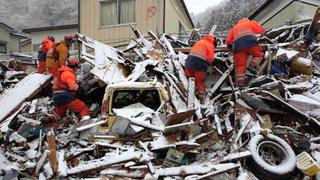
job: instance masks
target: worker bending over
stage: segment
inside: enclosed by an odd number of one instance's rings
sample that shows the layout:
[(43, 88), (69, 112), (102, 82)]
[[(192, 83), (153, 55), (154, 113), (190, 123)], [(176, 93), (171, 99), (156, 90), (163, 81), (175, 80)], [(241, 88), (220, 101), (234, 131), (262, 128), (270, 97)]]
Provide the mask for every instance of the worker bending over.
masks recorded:
[(248, 59), (249, 55), (253, 56), (251, 63), (254, 68), (259, 71), (260, 66), (259, 66), (263, 58), (263, 53), (261, 48), (258, 44), (256, 34), (263, 34), (266, 32), (265, 28), (258, 23), (254, 21), (250, 21), (249, 19), (246, 18), (239, 20), (239, 21), (231, 30), (228, 36), (227, 35), (226, 43), (229, 47), (233, 46), (233, 51), (235, 66), (236, 84), (239, 88), (246, 85), (246, 74), (248, 63)]
[(85, 116), (89, 116), (89, 110), (85, 104), (85, 103), (76, 97), (76, 91), (77, 93), (79, 87), (76, 81), (76, 76), (75, 72), (79, 66), (79, 61), (75, 58), (68, 60), (68, 65), (66, 66), (61, 66), (58, 70), (57, 76), (53, 86), (53, 99), (55, 106), (54, 112), (56, 113), (54, 117), (50, 119), (52, 120), (50, 121), (55, 121), (63, 117), (68, 109), (72, 110), (74, 112), (79, 114), (82, 118)]
[(199, 94), (200, 103), (204, 105), (205, 99), (205, 82), (207, 74), (207, 70), (209, 66), (214, 60), (214, 54), (216, 43), (216, 42), (215, 38), (211, 35), (206, 35), (203, 39), (195, 43), (195, 44), (191, 49), (190, 53), (186, 61), (185, 66), (185, 74), (188, 78), (190, 77), (194, 77), (195, 79), (196, 88)]

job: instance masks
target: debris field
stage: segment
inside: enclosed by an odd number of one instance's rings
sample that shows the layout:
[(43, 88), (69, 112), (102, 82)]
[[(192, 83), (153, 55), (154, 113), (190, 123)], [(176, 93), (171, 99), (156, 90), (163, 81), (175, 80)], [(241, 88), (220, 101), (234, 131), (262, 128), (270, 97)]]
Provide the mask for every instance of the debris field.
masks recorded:
[[(195, 80), (191, 78), (187, 79), (184, 73), (184, 65), (190, 47), (188, 43), (195, 39), (178, 40), (166, 34), (157, 35), (150, 31), (144, 35), (132, 26), (135, 36), (125, 50), (116, 49), (79, 33), (77, 41), (80, 48), (78, 56), (82, 63), (78, 75), (78, 80), (83, 88), (78, 95), (90, 107), (91, 118), (82, 120), (70, 111), (61, 121), (43, 126), (42, 121), (52, 113), (54, 107), (51, 94), (52, 78), (49, 74), (26, 73), (26, 71), (13, 70), (12, 64), (0, 63), (0, 124), (1, 132), (0, 165), (1, 171), (0, 176), (4, 179), (77, 179), (86, 178), (109, 179), (269, 179), (302, 179), (306, 176), (313, 176), (320, 171), (320, 92), (319, 66), (320, 44), (316, 39), (310, 48), (305, 45), (304, 40), (307, 24), (299, 24), (269, 30), (267, 34), (259, 37), (259, 41), (264, 50), (265, 57), (258, 72), (248, 68), (247, 77), (250, 81), (247, 87), (242, 89), (235, 87), (233, 77), (234, 65), (232, 56), (222, 40), (216, 51), (215, 61), (209, 69), (206, 85), (207, 89), (205, 105), (199, 103), (195, 90)], [(195, 30), (191, 37), (200, 37)]]

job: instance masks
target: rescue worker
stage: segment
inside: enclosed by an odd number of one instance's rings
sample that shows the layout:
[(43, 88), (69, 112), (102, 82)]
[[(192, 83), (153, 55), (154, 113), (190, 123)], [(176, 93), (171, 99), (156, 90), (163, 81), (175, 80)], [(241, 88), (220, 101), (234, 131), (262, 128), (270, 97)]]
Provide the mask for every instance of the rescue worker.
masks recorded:
[(38, 73), (43, 74), (46, 70), (46, 62), (47, 54), (48, 50), (52, 48), (53, 47), (55, 42), (55, 38), (52, 36), (48, 36), (43, 39), (41, 44), (39, 48), (38, 57), (38, 63), (39, 61), (38, 68)]
[(72, 36), (65, 36), (64, 39), (57, 43), (50, 49), (49, 50), (47, 54), (46, 66), (51, 74), (54, 76), (52, 77), (56, 77), (58, 72), (58, 68), (66, 65), (66, 62), (69, 56), (69, 49), (74, 41), (74, 37)]
[(263, 53), (261, 48), (258, 44), (256, 34), (263, 34), (266, 32), (265, 28), (258, 23), (254, 21), (250, 21), (249, 19), (246, 18), (239, 20), (237, 24), (232, 28), (229, 34), (226, 39), (226, 43), (229, 47), (233, 47), (234, 62), (235, 62), (236, 85), (239, 87), (246, 86), (246, 74), (248, 63), (248, 58), (251, 54), (253, 57), (251, 64), (256, 70), (259, 70), (261, 61), (263, 60)]
[(320, 19), (320, 7), (318, 7), (318, 9), (316, 11), (312, 21), (308, 29), (306, 37), (306, 43), (309, 47), (311, 45), (314, 39), (318, 33), (317, 30), (317, 26), (318, 22)]
[(79, 67), (79, 63), (77, 59), (73, 58), (68, 61), (68, 62), (67, 66), (62, 65), (58, 70), (57, 76), (53, 86), (53, 99), (55, 106), (54, 112), (56, 113), (54, 117), (50, 117), (52, 122), (61, 119), (65, 114), (68, 108), (74, 112), (79, 114), (82, 118), (86, 116), (86, 119), (88, 115), (89, 117), (89, 110), (85, 103), (76, 97), (76, 91), (77, 93), (79, 87), (76, 81), (76, 76), (75, 72)]
[(216, 45), (216, 41), (214, 37), (211, 35), (206, 35), (203, 39), (195, 43), (190, 52), (185, 64), (185, 74), (188, 78), (190, 77), (194, 77), (197, 91), (198, 91), (199, 97), (201, 104), (204, 104), (206, 91), (205, 90), (205, 82), (207, 74), (207, 70), (209, 66), (214, 60), (214, 53)]

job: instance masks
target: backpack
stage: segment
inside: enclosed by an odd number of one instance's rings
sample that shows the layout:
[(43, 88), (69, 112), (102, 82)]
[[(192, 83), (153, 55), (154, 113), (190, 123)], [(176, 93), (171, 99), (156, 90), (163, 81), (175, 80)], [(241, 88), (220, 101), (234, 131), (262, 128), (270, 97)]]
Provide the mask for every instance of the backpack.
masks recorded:
[(46, 54), (47, 58), (49, 58), (57, 60), (59, 57), (59, 53), (57, 51), (57, 49), (56, 49), (59, 44), (60, 43), (54, 43), (54, 44), (47, 52), (47, 56)]

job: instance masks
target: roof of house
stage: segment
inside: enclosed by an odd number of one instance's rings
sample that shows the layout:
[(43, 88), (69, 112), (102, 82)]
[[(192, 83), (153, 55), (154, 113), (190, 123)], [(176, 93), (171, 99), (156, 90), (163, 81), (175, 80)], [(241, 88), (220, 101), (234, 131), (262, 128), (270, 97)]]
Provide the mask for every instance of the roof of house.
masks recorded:
[(1, 27), (7, 30), (10, 34), (11, 35), (16, 36), (23, 39), (23, 38), (27, 38), (27, 37), (21, 34), (15, 29), (8, 25), (2, 22), (0, 22), (0, 27)]
[(20, 45), (24, 46), (25, 45), (31, 43), (31, 38), (28, 38), (20, 42)]
[(2, 27), (6, 29), (7, 31), (12, 32), (16, 32), (18, 31), (8, 25), (2, 22), (0, 22), (0, 27)]
[(29, 34), (33, 32), (46, 31), (53, 30), (57, 30), (68, 29), (77, 28), (80, 26), (77, 24), (68, 24), (64, 25), (50, 26), (41, 27), (37, 27), (25, 29), (22, 30), (22, 32), (26, 33), (30, 33)]
[[(279, 1), (275, 0), (268, 0), (263, 4), (249, 16), (249, 19), (253, 19), (257, 18), (260, 19), (261, 23), (263, 24), (276, 15), (292, 3), (295, 2), (299, 2), (307, 4), (314, 6), (318, 6), (320, 5), (320, 1), (318, 0), (283, 0)], [(268, 8), (270, 9), (267, 11), (263, 11)]]
[(183, 0), (179, 2), (183, 3), (182, 4), (182, 6), (186, 12), (187, 15), (189, 20), (190, 21), (193, 28), (195, 27), (189, 12), (184, 1), (185, 0)]

